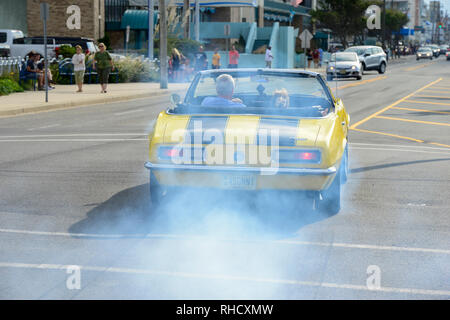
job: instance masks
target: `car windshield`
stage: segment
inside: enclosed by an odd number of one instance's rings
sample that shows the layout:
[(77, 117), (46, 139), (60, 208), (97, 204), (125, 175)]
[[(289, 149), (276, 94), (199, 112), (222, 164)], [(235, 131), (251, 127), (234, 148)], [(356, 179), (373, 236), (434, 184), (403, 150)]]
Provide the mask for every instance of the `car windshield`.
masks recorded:
[[(318, 117), (322, 116), (321, 111), (325, 110), (329, 111), (333, 105), (331, 94), (323, 81), (315, 75), (306, 73), (261, 71), (230, 71), (199, 73), (194, 80), (186, 96), (184, 103), (175, 109), (177, 113), (209, 113), (242, 114), (268, 114)], [(216, 86), (216, 79), (225, 73), (234, 79), (235, 87), (232, 101), (219, 96)]]
[(420, 52), (429, 52), (432, 50), (429, 48), (421, 48), (417, 51)]
[(349, 48), (344, 51), (346, 52), (356, 52), (358, 56), (363, 55), (366, 49), (360, 48)]
[(357, 56), (353, 53), (347, 53), (343, 52), (345, 53), (340, 53), (332, 54), (330, 60), (330, 62), (353, 62), (358, 61), (358, 60)]

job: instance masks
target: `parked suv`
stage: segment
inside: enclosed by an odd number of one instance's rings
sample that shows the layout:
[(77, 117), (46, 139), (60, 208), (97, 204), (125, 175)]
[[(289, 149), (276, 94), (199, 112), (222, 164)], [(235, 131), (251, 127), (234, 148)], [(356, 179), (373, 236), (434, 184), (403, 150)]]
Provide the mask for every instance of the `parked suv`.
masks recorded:
[(375, 46), (353, 46), (355, 47), (350, 47), (345, 50), (345, 52), (356, 52), (359, 57), (361, 63), (364, 71), (373, 70), (377, 70), (381, 74), (385, 73), (387, 64), (387, 59), (386, 54), (381, 47)]

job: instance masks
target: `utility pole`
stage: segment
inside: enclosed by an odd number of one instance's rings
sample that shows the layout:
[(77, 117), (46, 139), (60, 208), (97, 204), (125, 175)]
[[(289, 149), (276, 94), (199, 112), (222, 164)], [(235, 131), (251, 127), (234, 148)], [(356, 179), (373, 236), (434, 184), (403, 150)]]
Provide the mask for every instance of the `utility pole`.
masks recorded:
[(165, 0), (159, 0), (160, 22), (160, 53), (159, 51), (160, 59), (160, 89), (168, 89), (168, 77), (167, 44), (167, 18), (166, 5)]
[(148, 58), (153, 61), (154, 41), (153, 33), (154, 25), (154, 5), (153, 0), (148, 0), (148, 18), (149, 16), (148, 25)]
[(382, 28), (382, 44), (383, 48), (385, 47), (386, 37), (386, 0), (383, 0), (383, 11)]
[(184, 0), (183, 3), (183, 21), (185, 22), (184, 29), (184, 38), (186, 39), (190, 39), (190, 1), (188, 0)]
[(195, 39), (197, 42), (200, 41), (200, 13), (199, 6), (200, 8), (199, 0), (196, 0), (195, 5)]

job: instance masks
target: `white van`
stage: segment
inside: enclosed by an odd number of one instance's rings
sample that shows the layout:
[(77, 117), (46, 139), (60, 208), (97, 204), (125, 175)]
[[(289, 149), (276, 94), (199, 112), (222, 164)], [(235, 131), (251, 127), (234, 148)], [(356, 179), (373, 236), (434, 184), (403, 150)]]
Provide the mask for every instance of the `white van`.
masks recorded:
[[(25, 38), (22, 31), (18, 30), (4, 29), (0, 29), (0, 45), (5, 45), (9, 46), (10, 50), (10, 55), (13, 57), (20, 57), (24, 58), (29, 52), (33, 51), (39, 54), (44, 58), (44, 44), (37, 44), (33, 43), (32, 38)], [(48, 37), (47, 42), (47, 55), (49, 59), (50, 59), (55, 57), (55, 50), (59, 45), (56, 44), (54, 39)]]

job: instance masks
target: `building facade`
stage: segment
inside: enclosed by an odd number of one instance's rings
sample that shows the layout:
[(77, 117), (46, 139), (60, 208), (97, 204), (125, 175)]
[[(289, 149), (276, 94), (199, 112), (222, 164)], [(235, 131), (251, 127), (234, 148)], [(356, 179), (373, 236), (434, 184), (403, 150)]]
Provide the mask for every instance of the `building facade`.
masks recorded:
[(83, 37), (91, 38), (96, 40), (104, 36), (104, 0), (27, 0), (27, 8), (26, 12), (28, 29), (28, 36), (39, 36), (43, 34), (43, 23), (40, 18), (40, 3), (45, 2), (49, 3), (49, 17), (47, 33), (52, 36)]

